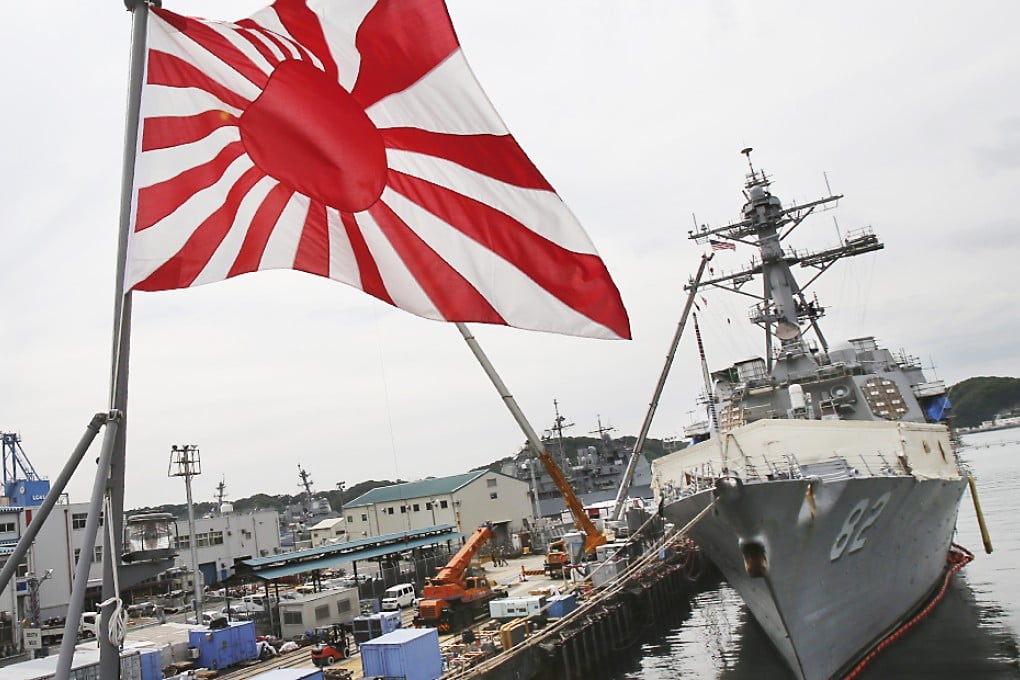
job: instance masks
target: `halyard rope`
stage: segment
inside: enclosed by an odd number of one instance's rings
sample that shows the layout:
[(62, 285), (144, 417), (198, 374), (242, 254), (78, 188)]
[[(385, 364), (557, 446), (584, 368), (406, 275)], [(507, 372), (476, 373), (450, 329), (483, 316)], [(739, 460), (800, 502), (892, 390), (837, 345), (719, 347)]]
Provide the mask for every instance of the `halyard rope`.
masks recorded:
[(117, 545), (114, 539), (113, 528), (112, 499), (108, 493), (104, 502), (105, 521), (108, 531), (108, 536), (106, 540), (107, 556), (113, 561), (112, 570), (113, 575), (114, 595), (99, 605), (100, 617), (104, 607), (113, 603), (114, 607), (108, 622), (108, 638), (110, 643), (119, 650), (126, 636), (128, 621), (127, 613), (119, 596), (120, 594), (117, 563), (117, 557), (114, 553)]

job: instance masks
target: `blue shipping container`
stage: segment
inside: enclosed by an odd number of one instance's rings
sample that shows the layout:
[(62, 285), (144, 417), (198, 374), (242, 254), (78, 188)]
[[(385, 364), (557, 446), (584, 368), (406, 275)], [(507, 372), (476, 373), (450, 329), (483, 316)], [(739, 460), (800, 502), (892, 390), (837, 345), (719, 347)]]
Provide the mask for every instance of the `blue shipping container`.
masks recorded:
[(440, 652), (438, 633), (435, 628), (410, 629), (397, 630), (362, 644), (360, 648), (364, 677), (393, 677), (408, 680), (435, 680), (442, 675), (442, 657)]
[(253, 621), (232, 623), (221, 629), (193, 629), (189, 631), (189, 644), (199, 650), (198, 666), (215, 670), (226, 668), (245, 660), (255, 659), (258, 655)]
[(163, 671), (161, 659), (161, 654), (159, 649), (145, 649), (138, 652), (141, 668), (141, 680), (163, 680)]
[(547, 618), (561, 618), (578, 608), (578, 601), (573, 593), (568, 595), (559, 595), (549, 598), (546, 612)]

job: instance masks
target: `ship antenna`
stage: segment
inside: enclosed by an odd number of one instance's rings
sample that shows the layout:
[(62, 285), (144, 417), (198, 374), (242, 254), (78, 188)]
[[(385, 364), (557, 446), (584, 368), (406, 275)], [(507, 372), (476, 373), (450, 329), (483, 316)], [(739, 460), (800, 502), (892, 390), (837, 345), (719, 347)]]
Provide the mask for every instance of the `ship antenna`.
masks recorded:
[(750, 155), (753, 150), (753, 147), (746, 147), (741, 150), (741, 154), (746, 155), (747, 160), (752, 177), (756, 174), (752, 164), (750, 159)]

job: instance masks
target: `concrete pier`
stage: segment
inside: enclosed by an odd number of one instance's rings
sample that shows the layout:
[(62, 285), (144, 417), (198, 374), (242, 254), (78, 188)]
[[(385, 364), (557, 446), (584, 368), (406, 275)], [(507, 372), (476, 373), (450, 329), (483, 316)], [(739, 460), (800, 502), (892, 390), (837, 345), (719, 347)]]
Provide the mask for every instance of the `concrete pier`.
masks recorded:
[[(683, 539), (675, 538), (664, 543), (650, 542), (630, 558), (630, 567), (618, 578), (593, 589), (589, 584), (575, 584), (530, 576), (528, 581), (511, 585), (511, 597), (554, 587), (561, 592), (572, 587), (583, 599), (578, 609), (564, 618), (550, 620), (524, 640), (470, 667), (451, 669), (443, 678), (482, 678), (497, 680), (579, 680), (615, 663), (622, 651), (634, 645), (646, 629), (673, 612), (689, 610), (690, 599), (697, 592), (696, 567), (700, 563), (695, 548)], [(525, 570), (534, 570), (541, 557), (522, 558)]]

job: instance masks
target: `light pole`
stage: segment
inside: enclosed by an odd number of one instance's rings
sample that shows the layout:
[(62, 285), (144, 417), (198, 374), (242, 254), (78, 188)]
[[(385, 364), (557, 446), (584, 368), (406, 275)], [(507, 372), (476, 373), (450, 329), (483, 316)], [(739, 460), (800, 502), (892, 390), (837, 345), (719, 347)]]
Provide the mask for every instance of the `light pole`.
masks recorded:
[[(40, 579), (35, 576), (34, 572), (27, 575), (26, 579), (26, 584), (29, 590), (29, 610), (28, 614), (30, 627), (38, 630), (41, 626), (40, 618), (41, 620), (39, 593), (39, 588), (43, 582), (52, 577), (53, 569), (48, 569)], [(33, 650), (33, 658), (37, 658), (38, 650)]]
[(345, 542), (349, 540), (349, 528), (348, 523), (344, 515), (344, 499), (345, 481), (338, 481), (336, 485), (339, 492), (339, 497), (340, 501), (339, 512), (340, 516), (344, 523), (344, 538)]
[(433, 526), (436, 526), (437, 522), (436, 521), (436, 513), (435, 515), (436, 506), (439, 502), (437, 498), (432, 498), (430, 502), (430, 507), (432, 515)]
[(189, 533), (189, 543), (193, 584), (195, 618), (196, 624), (202, 624), (202, 601), (197, 558), (197, 537), (195, 533), (195, 525), (191, 483), (191, 477), (201, 474), (200, 452), (197, 446), (191, 445), (172, 445), (170, 466), (168, 476), (184, 477), (186, 486)]

